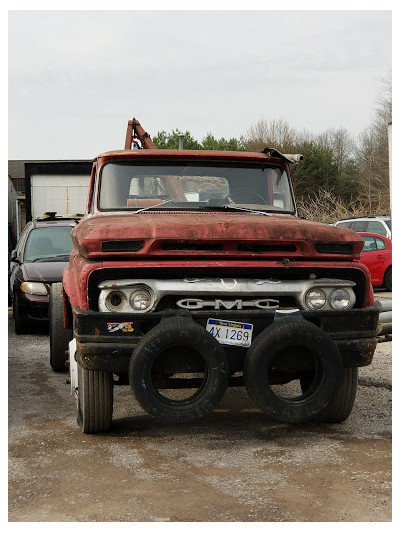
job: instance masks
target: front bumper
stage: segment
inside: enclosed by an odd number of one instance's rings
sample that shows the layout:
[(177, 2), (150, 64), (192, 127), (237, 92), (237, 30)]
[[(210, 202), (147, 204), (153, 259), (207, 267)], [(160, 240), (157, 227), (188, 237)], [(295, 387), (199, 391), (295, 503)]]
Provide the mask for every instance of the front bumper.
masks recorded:
[[(253, 324), (253, 339), (276, 319), (285, 316), (278, 311), (255, 310), (251, 311), (224, 310), (214, 311), (203, 310), (193, 311), (171, 311), (148, 313), (106, 313), (82, 310), (77, 307), (73, 309), (74, 321), (74, 336), (77, 342), (77, 355), (82, 366), (90, 370), (104, 371), (116, 373), (128, 372), (129, 361), (135, 346), (141, 338), (164, 318), (173, 317), (184, 317), (192, 319), (204, 327), (209, 318), (243, 322)], [(380, 308), (378, 303), (373, 307), (343, 311), (296, 311), (296, 315), (317, 325), (335, 342), (342, 356), (344, 367), (356, 367), (365, 366), (371, 363), (377, 342), (376, 338)], [(245, 348), (225, 347), (229, 358), (229, 352), (239, 351), (245, 355)]]
[(19, 304), (21, 313), (28, 319), (34, 321), (48, 321), (49, 297), (48, 295), (45, 296), (26, 294), (22, 292), (18, 295), (13, 296), (18, 299)]

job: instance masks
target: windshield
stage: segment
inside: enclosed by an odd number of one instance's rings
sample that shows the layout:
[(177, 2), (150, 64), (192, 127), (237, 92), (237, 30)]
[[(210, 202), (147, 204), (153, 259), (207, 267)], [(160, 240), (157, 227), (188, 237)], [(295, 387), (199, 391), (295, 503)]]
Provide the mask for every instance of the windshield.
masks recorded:
[(42, 228), (38, 228), (31, 231), (27, 239), (24, 255), (24, 262), (31, 262), (40, 260), (57, 259), (68, 261), (73, 245), (71, 237), (71, 226), (52, 226), (54, 227)]
[(161, 209), (198, 210), (228, 206), (233, 208), (260, 211), (294, 212), (294, 207), (288, 177), (285, 170), (271, 165), (254, 165), (208, 166), (195, 163), (170, 164), (166, 163), (149, 165), (145, 164), (120, 162), (107, 164), (102, 168), (99, 201), (99, 210), (132, 210), (137, 211), (153, 208)]

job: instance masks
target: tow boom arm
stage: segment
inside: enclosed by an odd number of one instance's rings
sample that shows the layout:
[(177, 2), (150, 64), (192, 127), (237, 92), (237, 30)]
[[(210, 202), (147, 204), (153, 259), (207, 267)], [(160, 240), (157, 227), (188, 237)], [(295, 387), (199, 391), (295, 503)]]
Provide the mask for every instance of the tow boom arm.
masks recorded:
[(125, 149), (129, 150), (133, 148), (132, 145), (137, 138), (141, 144), (143, 149), (156, 149), (156, 147), (152, 141), (149, 134), (144, 130), (140, 123), (137, 119), (133, 118), (134, 119), (128, 121), (125, 143)]

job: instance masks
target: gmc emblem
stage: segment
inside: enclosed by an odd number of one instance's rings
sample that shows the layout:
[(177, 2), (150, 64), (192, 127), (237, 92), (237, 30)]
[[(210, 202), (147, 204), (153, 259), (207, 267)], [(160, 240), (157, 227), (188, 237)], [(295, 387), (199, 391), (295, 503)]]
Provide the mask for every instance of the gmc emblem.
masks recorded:
[(279, 308), (279, 301), (272, 299), (264, 299), (244, 301), (240, 299), (232, 300), (223, 300), (219, 299), (211, 300), (206, 300), (191, 298), (178, 300), (176, 305), (183, 309), (198, 310), (206, 308), (212, 308), (216, 310), (224, 309), (228, 310), (235, 309), (239, 310), (250, 307), (261, 309), (266, 309), (270, 310)]

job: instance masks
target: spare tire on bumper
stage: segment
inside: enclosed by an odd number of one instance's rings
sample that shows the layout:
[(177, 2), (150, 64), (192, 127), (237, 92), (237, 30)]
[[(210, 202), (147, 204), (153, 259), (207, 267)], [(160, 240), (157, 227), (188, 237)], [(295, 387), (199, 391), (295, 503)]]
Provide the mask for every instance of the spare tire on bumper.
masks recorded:
[(284, 422), (301, 422), (314, 418), (333, 401), (341, 385), (343, 369), (342, 358), (333, 340), (317, 326), (301, 318), (285, 318), (278, 319), (259, 334), (248, 351), (244, 363), (244, 380), (247, 391), (261, 410), (270, 416)]
[(136, 399), (146, 412), (160, 420), (168, 422), (189, 422), (194, 421), (209, 413), (221, 400), (226, 390), (229, 377), (229, 365), (223, 348), (214, 337), (201, 326), (189, 319), (179, 318), (167, 318), (142, 337), (131, 356), (129, 367), (129, 383)]

